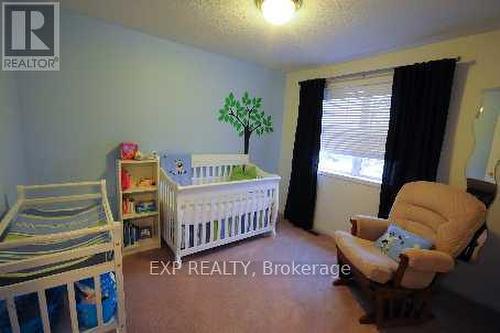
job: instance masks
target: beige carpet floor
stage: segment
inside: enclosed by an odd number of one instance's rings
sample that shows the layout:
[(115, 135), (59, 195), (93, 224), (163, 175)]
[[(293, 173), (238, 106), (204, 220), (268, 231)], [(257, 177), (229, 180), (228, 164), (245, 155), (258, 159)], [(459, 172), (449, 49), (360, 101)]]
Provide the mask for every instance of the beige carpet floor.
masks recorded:
[[(172, 255), (166, 248), (126, 257), (124, 264), (128, 332), (153, 332), (378, 332), (374, 326), (359, 325), (358, 319), (369, 305), (356, 288), (342, 287), (332, 287), (332, 276), (317, 274), (313, 276), (264, 276), (262, 266), (264, 261), (271, 261), (275, 264), (307, 263), (312, 264), (335, 264), (335, 248), (331, 238), (324, 236), (316, 236), (283, 222), (279, 225), (277, 238), (260, 237), (198, 254), (185, 258), (183, 266), (175, 275), (150, 275), (152, 260), (170, 261)], [(437, 319), (418, 327), (386, 330), (389, 332), (500, 332), (500, 315), (452, 294), (441, 292), (435, 297), (436, 305), (434, 311)], [(204, 276), (195, 274), (205, 273), (214, 268), (214, 262), (232, 261), (252, 261), (245, 276), (242, 266), (238, 266), (238, 274), (232, 276), (226, 275)], [(154, 264), (153, 273), (160, 273), (162, 264)], [(203, 261), (208, 261), (203, 272), (201, 266)], [(225, 273), (231, 273), (228, 265)], [(193, 261), (192, 266), (189, 270), (189, 261)]]

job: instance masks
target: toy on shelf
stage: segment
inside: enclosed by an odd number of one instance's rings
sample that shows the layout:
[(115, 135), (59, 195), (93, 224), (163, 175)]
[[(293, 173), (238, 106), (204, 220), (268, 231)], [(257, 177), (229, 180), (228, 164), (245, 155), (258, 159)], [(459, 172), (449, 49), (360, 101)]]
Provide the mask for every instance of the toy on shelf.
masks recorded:
[(147, 154), (142, 153), (141, 151), (137, 151), (137, 152), (135, 155), (134, 159), (140, 161), (144, 161), (153, 160), (157, 159), (157, 155), (156, 151), (152, 151), (151, 153)]
[(152, 187), (156, 185), (154, 180), (153, 178), (143, 177), (141, 178), (140, 178), (136, 185), (137, 187), (142, 188)]
[(141, 151), (139, 150), (138, 150), (135, 155), (134, 158), (134, 159), (139, 161), (143, 160), (143, 155)]
[(153, 237), (152, 227), (150, 226), (139, 227), (139, 239), (148, 239)]
[(138, 144), (130, 142), (125, 142), (120, 144), (120, 156), (122, 160), (134, 160), (138, 151)]
[(155, 212), (156, 210), (156, 205), (155, 201), (143, 201), (145, 202), (140, 202), (135, 205), (135, 209), (136, 213), (144, 213)]
[(156, 202), (153, 200), (138, 202), (136, 202), (133, 198), (127, 197), (125, 197), (122, 202), (122, 212), (127, 215), (130, 214), (136, 214), (156, 212)]
[(149, 154), (145, 154), (139, 150), (138, 144), (130, 142), (124, 142), (120, 144), (120, 156), (121, 160), (126, 160), (147, 161), (159, 159), (157, 153), (153, 149)]
[(158, 155), (156, 151), (152, 150), (154, 151), (151, 151), (151, 153), (147, 155), (147, 159), (154, 160), (158, 159)]
[(121, 176), (121, 186), (122, 190), (126, 190), (130, 188), (132, 185), (132, 177), (130, 173), (125, 169), (123, 169), (122, 168), (120, 178)]

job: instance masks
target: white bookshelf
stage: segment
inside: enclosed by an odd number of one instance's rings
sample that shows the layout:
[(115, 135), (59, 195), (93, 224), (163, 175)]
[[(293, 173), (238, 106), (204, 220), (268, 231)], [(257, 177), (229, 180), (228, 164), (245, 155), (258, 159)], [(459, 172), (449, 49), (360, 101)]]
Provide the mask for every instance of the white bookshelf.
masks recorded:
[(157, 191), (157, 187), (156, 186), (152, 186), (150, 187), (138, 187), (129, 189), (122, 191), (124, 195), (125, 194), (140, 193), (155, 192)]
[[(117, 182), (119, 219), (124, 223), (131, 223), (138, 227), (151, 227), (152, 233), (152, 238), (139, 239), (132, 245), (124, 246), (124, 254), (127, 255), (157, 248), (161, 247), (159, 204), (159, 195), (157, 186), (159, 181), (159, 174), (160, 168), (158, 159), (141, 161), (131, 160), (117, 160)], [(135, 211), (125, 212), (123, 208), (123, 202), (128, 198), (132, 199), (137, 203), (147, 201), (154, 201), (156, 205), (156, 211), (150, 212), (139, 212)], [(132, 187), (122, 190), (122, 180), (121, 176), (122, 170), (126, 170), (132, 177)], [(152, 179), (155, 183), (151, 186), (145, 186), (141, 187), (136, 184), (142, 178)]]

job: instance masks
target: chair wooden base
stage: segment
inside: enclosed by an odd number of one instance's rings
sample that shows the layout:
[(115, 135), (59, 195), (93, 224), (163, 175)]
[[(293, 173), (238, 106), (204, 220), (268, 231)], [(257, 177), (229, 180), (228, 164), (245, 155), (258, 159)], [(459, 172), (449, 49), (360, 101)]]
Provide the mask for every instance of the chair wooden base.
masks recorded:
[(376, 317), (374, 312), (370, 312), (372, 313), (367, 313), (360, 317), (359, 319), (359, 323), (362, 324), (366, 324), (364, 325), (371, 324), (375, 324), (376, 322), (375, 317)]
[(355, 283), (367, 294), (370, 299), (374, 301), (374, 311), (364, 315), (358, 320), (362, 324), (375, 324), (380, 328), (400, 326), (418, 325), (433, 318), (431, 311), (431, 287), (418, 290), (394, 286), (391, 281), (385, 284), (380, 284), (370, 280), (354, 267), (339, 249), (337, 248), (338, 265), (349, 265), (351, 269), (351, 276), (341, 276), (333, 282), (333, 286), (346, 286)]

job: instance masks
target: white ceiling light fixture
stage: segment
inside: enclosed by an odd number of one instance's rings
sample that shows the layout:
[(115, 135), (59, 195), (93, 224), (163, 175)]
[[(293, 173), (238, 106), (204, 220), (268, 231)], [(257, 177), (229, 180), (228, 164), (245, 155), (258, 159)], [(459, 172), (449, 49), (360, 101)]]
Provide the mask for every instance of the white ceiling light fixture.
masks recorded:
[(302, 0), (255, 0), (257, 6), (262, 12), (265, 19), (272, 24), (277, 25), (282, 25), (290, 21), (294, 16), (296, 11), (302, 6)]

